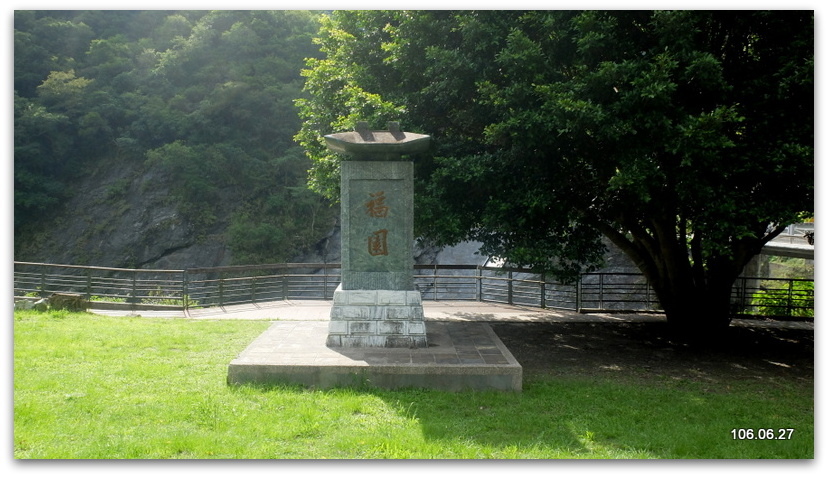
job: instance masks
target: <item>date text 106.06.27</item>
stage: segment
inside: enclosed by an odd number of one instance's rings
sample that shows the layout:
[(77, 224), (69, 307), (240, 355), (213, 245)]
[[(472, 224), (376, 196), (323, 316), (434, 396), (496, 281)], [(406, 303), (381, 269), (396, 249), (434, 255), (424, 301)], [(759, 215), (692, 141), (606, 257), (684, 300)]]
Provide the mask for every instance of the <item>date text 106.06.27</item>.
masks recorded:
[(737, 440), (787, 440), (791, 439), (795, 429), (789, 428), (781, 428), (775, 429), (771, 428), (749, 429), (735, 428), (731, 430), (732, 439)]

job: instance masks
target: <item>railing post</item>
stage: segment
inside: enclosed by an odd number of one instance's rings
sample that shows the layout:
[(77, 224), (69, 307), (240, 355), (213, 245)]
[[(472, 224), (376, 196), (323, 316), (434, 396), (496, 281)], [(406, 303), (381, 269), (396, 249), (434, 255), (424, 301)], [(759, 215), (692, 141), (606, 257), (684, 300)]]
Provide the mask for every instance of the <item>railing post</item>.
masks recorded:
[(580, 313), (582, 309), (581, 303), (582, 297), (582, 284), (583, 274), (579, 274), (578, 279), (576, 283), (575, 294), (575, 308), (578, 313)]
[(747, 313), (750, 303), (748, 300), (747, 281), (747, 277), (742, 277), (742, 304), (741, 313)]
[(256, 289), (257, 281), (255, 276), (251, 277), (251, 302), (255, 304), (256, 302)]
[(132, 271), (132, 285), (130, 295), (130, 301), (133, 305), (137, 303), (137, 271), (133, 270)]
[(482, 287), (482, 267), (478, 265), (476, 268), (476, 279), (477, 283), (476, 298), (478, 302), (483, 302)]
[(218, 286), (219, 298), (219, 306), (223, 306), (224, 302), (224, 274), (223, 272), (219, 274), (219, 282)]
[(437, 301), (437, 291), (438, 287), (437, 274), (437, 267), (436, 263), (434, 267), (432, 270), (432, 274), (433, 282), (432, 280), (433, 288), (433, 297), (434, 301)]
[(513, 273), (511, 270), (508, 272), (507, 293), (507, 301), (509, 305), (513, 305)]
[(86, 300), (89, 301), (91, 300), (91, 269), (87, 269), (86, 276), (87, 280), (86, 285)]
[(788, 279), (788, 294), (787, 307), (787, 311), (786, 316), (792, 316), (793, 310), (793, 285), (794, 279)]
[(323, 293), (322, 298), (323, 300), (327, 300), (328, 280), (328, 270), (327, 263), (326, 263), (323, 269), (324, 270), (323, 275)]
[(188, 273), (186, 269), (182, 271), (182, 301), (183, 309), (187, 312), (189, 305), (189, 282)]
[(40, 287), (39, 294), (41, 298), (45, 298), (46, 296), (46, 285), (45, 276), (46, 272), (44, 267), (43, 269), (42, 267), (41, 272)]
[(541, 308), (546, 308), (546, 278), (545, 273), (541, 273), (541, 295), (540, 304)]
[(288, 285), (286, 275), (285, 277), (284, 272), (281, 276), (282, 294), (282, 300), (285, 301), (288, 299)]

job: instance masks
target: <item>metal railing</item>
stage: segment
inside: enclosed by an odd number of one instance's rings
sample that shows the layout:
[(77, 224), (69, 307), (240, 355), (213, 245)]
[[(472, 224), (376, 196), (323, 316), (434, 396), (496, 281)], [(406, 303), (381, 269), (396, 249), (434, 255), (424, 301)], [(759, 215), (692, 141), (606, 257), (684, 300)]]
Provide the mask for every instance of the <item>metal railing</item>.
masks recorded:
[(186, 281), (186, 272), (182, 270), (129, 269), (117, 268), (20, 262), (14, 261), (14, 294), (16, 298), (31, 296), (46, 297), (54, 293), (70, 293), (83, 295), (87, 300), (111, 304), (126, 303), (134, 305), (157, 306), (183, 306), (181, 287)]
[(807, 279), (779, 278), (761, 278), (739, 277), (733, 287), (731, 301), (735, 314), (760, 315), (766, 316), (783, 317), (813, 318), (815, 307), (815, 294), (814, 281)]
[[(287, 300), (331, 300), (340, 280), (340, 264), (281, 264), (196, 268), (181, 270), (132, 269), (20, 262), (14, 262), (14, 297), (49, 296), (54, 293), (69, 293), (81, 295), (99, 308), (162, 309), (182, 309)], [(462, 265), (415, 265), (414, 285), (426, 301), (467, 300), (586, 312), (661, 312), (657, 298), (643, 275), (634, 273), (583, 273), (576, 284), (563, 284), (527, 269)], [(731, 301), (734, 313), (803, 317), (813, 317), (814, 303), (813, 280), (741, 277), (735, 284)]]
[(239, 266), (186, 269), (188, 306), (220, 306), (236, 304), (299, 299), (314, 299), (331, 300), (340, 280), (340, 264), (274, 264), (270, 265)]
[(643, 274), (620, 273), (588, 273), (582, 274), (579, 284), (579, 307), (583, 311), (661, 311), (660, 305), (652, 289)]

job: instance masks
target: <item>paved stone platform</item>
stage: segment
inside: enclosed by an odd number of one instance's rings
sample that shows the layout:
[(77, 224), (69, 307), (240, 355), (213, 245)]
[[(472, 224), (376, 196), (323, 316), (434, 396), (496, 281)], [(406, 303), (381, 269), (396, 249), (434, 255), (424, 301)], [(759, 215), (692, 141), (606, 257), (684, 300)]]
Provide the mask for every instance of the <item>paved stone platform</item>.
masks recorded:
[[(525, 306), (472, 301), (432, 301), (424, 300), (423, 305), (426, 323), (437, 321), (490, 322), (598, 322), (611, 323), (665, 321), (664, 315), (658, 314), (614, 313), (610, 311), (599, 313), (582, 313), (572, 310), (543, 309)], [(141, 310), (137, 311), (123, 310), (93, 309), (89, 311), (99, 314), (113, 316), (139, 315), (144, 317), (165, 318), (185, 318), (197, 320), (230, 320), (329, 321), (332, 302), (320, 300), (282, 300), (252, 304), (232, 305), (193, 309), (186, 312), (182, 310), (158, 311)], [(814, 321), (783, 321), (737, 318), (732, 320), (732, 326), (771, 328), (814, 329)]]
[(328, 388), (344, 386), (364, 386), (390, 389), (414, 387), (452, 391), (475, 390), (522, 391), (522, 368), (487, 323), (481, 322), (428, 322), (426, 329), (429, 346), (425, 348), (357, 348), (329, 347), (325, 345), (329, 323), (322, 321), (276, 321), (228, 365), (228, 384), (255, 383), (287, 383), (319, 388)]

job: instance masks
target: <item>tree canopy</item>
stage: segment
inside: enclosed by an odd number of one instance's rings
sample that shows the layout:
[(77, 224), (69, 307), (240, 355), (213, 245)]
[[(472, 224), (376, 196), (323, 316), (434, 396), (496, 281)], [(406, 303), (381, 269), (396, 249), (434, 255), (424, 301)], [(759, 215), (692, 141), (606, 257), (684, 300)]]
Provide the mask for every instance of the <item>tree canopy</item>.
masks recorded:
[(702, 333), (728, 323), (731, 286), (747, 262), (789, 224), (813, 215), (813, 12), (807, 11), (391, 11), (337, 11), (324, 19), (317, 39), (324, 57), (307, 61), (305, 90), (310, 97), (299, 101), (304, 126), (297, 136), (314, 162), (309, 185), (329, 197), (337, 197), (338, 157), (324, 149), (321, 135), (352, 128), (358, 118), (379, 125), (398, 119), (405, 129), (432, 135), (435, 148), (417, 161), (417, 224), (420, 235), (443, 245), (469, 239), (483, 241), (486, 253), (569, 278), (600, 263), (603, 252), (600, 237), (606, 236), (633, 260), (650, 281), (671, 323)]

